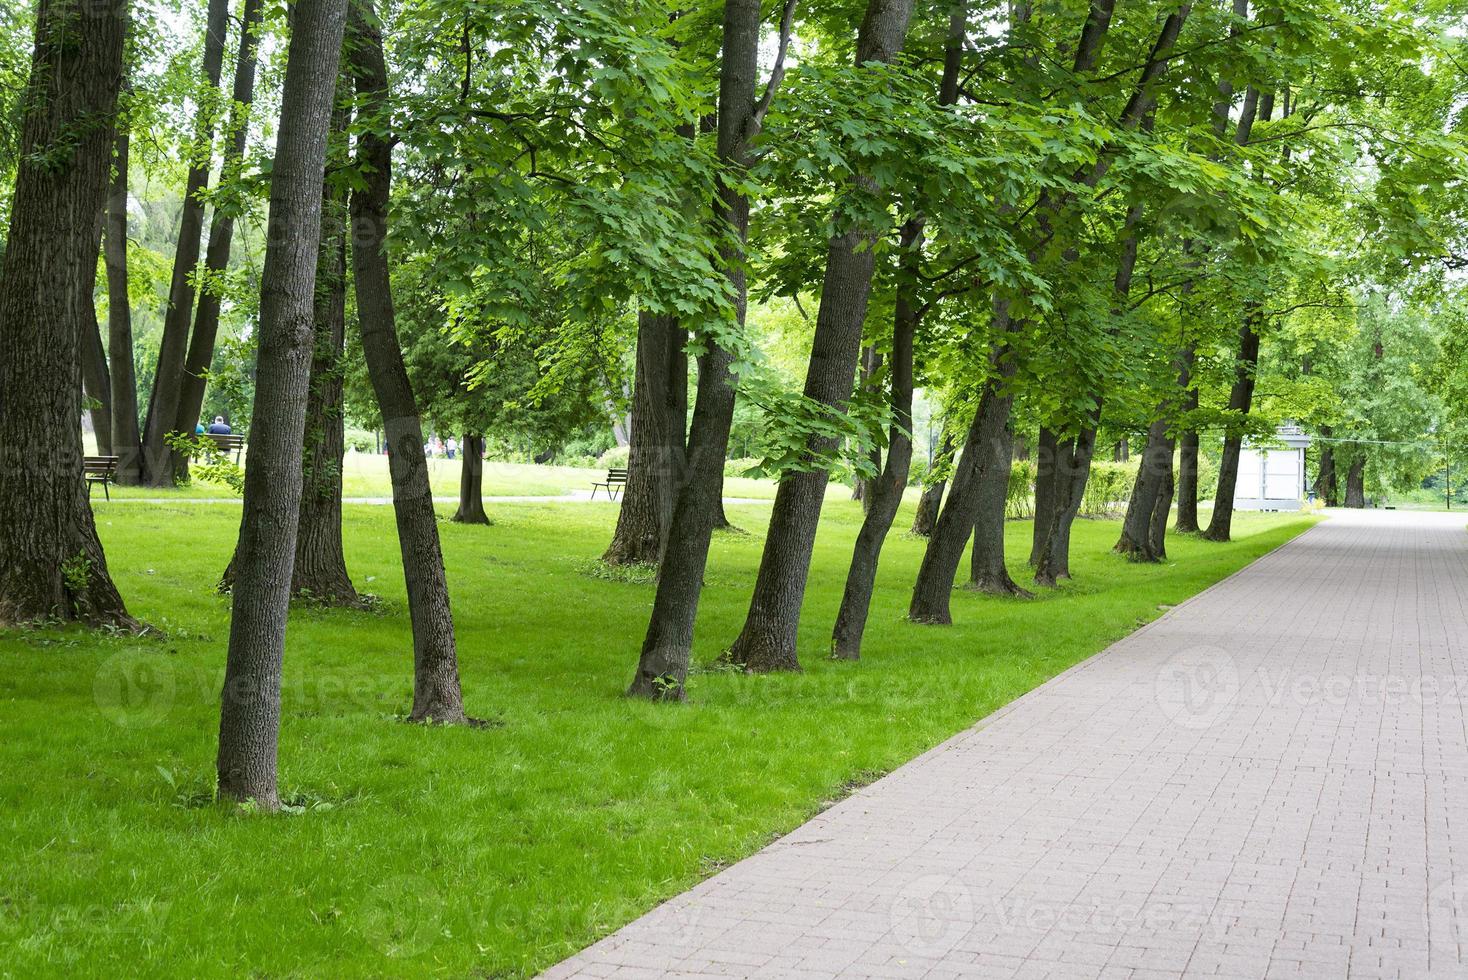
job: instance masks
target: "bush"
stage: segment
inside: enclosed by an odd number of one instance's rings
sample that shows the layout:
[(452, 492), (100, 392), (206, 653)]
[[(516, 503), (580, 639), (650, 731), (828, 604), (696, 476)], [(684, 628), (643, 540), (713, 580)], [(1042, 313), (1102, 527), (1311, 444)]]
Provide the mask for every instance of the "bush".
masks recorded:
[(1124, 507), (1129, 496), (1136, 476), (1137, 463), (1104, 462), (1093, 462), (1083, 496), (1082, 513), (1093, 518), (1107, 516)]
[(1007, 519), (1016, 519), (1034, 517), (1033, 501), (1037, 471), (1036, 463), (1031, 460), (1015, 460), (1011, 464), (1005, 504), (1005, 511)]
[(909, 470), (907, 486), (923, 486), (930, 467), (926, 455), (918, 454), (911, 462)]
[(596, 461), (598, 467), (607, 469), (618, 468), (628, 468), (629, 462), (630, 446), (615, 446), (602, 453)]
[(742, 477), (749, 471), (761, 463), (760, 458), (745, 457), (726, 459), (724, 466), (724, 477)]

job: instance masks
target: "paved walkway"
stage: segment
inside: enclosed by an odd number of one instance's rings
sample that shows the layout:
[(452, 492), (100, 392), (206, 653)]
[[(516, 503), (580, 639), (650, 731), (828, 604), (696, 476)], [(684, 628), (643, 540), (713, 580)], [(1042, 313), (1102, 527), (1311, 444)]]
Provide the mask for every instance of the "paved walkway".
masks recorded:
[(1468, 740), (1463, 699), (1468, 686), (1468, 516), (1348, 511), (1332, 519), (819, 816), (788, 836), (653, 911), (548, 973), (550, 977), (663, 976), (1157, 978), (1180, 977), (1468, 977)]

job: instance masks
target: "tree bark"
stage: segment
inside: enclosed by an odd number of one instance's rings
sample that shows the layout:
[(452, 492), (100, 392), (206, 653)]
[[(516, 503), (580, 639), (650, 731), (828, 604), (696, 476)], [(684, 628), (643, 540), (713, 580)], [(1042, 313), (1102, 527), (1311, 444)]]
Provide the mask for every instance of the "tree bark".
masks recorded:
[(1172, 491), (1172, 458), (1175, 441), (1168, 435), (1168, 421), (1160, 411), (1159, 416), (1150, 426), (1119, 540), (1112, 550), (1140, 562), (1156, 562), (1163, 557), (1154, 534), (1154, 516), (1160, 500), (1165, 496), (1170, 507)]
[(92, 294), (99, 242), (96, 231), (107, 188), (117, 97), (122, 80), (125, 8), (120, 4), (93, 7), (76, 0), (40, 0), (35, 15), (35, 43), (29, 79), (21, 99), (20, 141), (5, 251), (0, 262), (0, 553), (0, 627), (57, 619), (137, 629), (110, 577), (87, 497), (80, 426), (82, 332), (96, 330)]
[[(1329, 442), (1323, 442), (1315, 485), (1315, 494), (1330, 508), (1338, 505), (1338, 480), (1335, 461), (1334, 450)], [(1331, 426), (1321, 426), (1320, 433), (1323, 439), (1329, 439), (1332, 434)]]
[[(458, 671), (455, 634), (418, 409), (397, 336), (387, 253), (392, 144), (369, 127), (357, 137), (357, 160), (363, 184), (352, 192), (350, 202), (353, 236), (353, 267), (363, 349), (387, 438), (394, 506), (414, 637), (414, 693), (410, 720), (446, 723), (466, 723)], [(361, 111), (378, 111), (388, 98), (388, 82), (380, 26), (370, 0), (351, 0), (350, 63)]]
[(687, 383), (686, 334), (676, 316), (639, 311), (627, 483), (623, 492), (615, 534), (601, 560), (614, 565), (655, 564), (660, 561), (686, 461), (685, 432), (687, 424)]
[[(711, 335), (699, 360), (697, 391), (688, 442), (686, 477), (678, 493), (660, 569), (654, 604), (629, 695), (658, 700), (683, 701), (699, 598), (713, 531), (723, 519), (722, 502), (723, 471), (735, 402), (732, 353)], [(758, 130), (760, 119), (755, 101), (761, 17), (759, 0), (725, 0), (718, 102), (716, 152), (720, 162), (734, 172), (751, 165), (750, 142)], [(720, 249), (720, 265), (729, 283), (736, 329), (743, 330), (747, 306), (746, 246), (751, 204), (736, 182), (721, 182), (713, 218), (728, 229), (728, 243)], [(779, 79), (771, 78), (770, 92)]]
[[(800, 669), (796, 647), (799, 619), (817, 527), (829, 477), (824, 468), (816, 464), (810, 469), (785, 474), (780, 481), (753, 595), (743, 630), (725, 655), (727, 661), (754, 672)], [(851, 396), (874, 267), (873, 243), (879, 230), (856, 222), (830, 240), (804, 395), (810, 401), (840, 412)], [(869, 0), (857, 40), (856, 65), (893, 61), (901, 49), (912, 10), (912, 0)], [(833, 437), (813, 437), (806, 448), (813, 460), (833, 452), (837, 443)]]
[(114, 455), (111, 414), (111, 385), (101, 327), (95, 313), (93, 296), (95, 283), (89, 282), (83, 288), (83, 295), (79, 298), (80, 310), (82, 335), (83, 383), (99, 454), (106, 456)]
[[(927, 537), (931, 535), (936, 524), (947, 483), (946, 479), (926, 480), (917, 506), (911, 531), (916, 536)], [(941, 439), (940, 447), (929, 469), (930, 474), (935, 469), (949, 466), (954, 452), (952, 435), (945, 427)]]
[(125, 119), (117, 128), (113, 163), (114, 171), (106, 201), (103, 246), (103, 258), (107, 281), (108, 305), (108, 355), (110, 364), (112, 441), (113, 451), (119, 458), (116, 480), (119, 484), (136, 484), (141, 478), (141, 441), (128, 283), (127, 242), (128, 214), (129, 133)]
[[(1195, 429), (1184, 429), (1178, 439), (1178, 469), (1176, 482), (1177, 514), (1175, 529), (1178, 533), (1195, 533), (1199, 530), (1198, 513), (1199, 434)], [(1184, 351), (1184, 361), (1188, 374), (1182, 405), (1183, 412), (1194, 412), (1199, 406), (1199, 393), (1191, 377), (1196, 358), (1195, 348), (1190, 344)]]
[[(234, 225), (240, 204), (229, 199), (242, 172), (256, 75), (258, 38), (262, 13), (262, 0), (243, 0), (241, 35), (232, 87), (232, 103), (218, 187), (221, 194), (216, 196), (205, 255), (203, 280), (180, 384), (175, 431), (192, 433), (200, 420), (206, 385), (206, 375), (212, 364), (220, 320), (222, 289), (220, 280), (229, 266)], [(175, 455), (175, 476), (186, 479), (188, 461), (186, 457)]]
[[(1219, 475), (1213, 512), (1209, 525), (1202, 535), (1205, 540), (1225, 542), (1230, 540), (1233, 511), (1242, 441), (1241, 433), (1231, 432), (1226, 434), (1220, 459)], [(1230, 394), (1228, 408), (1242, 417), (1247, 416), (1251, 408), (1261, 340), (1255, 330), (1257, 311), (1252, 309), (1245, 316), (1244, 324), (1240, 329), (1236, 360), (1235, 378)]]
[[(149, 486), (172, 487), (174, 476), (166, 435), (171, 431), (177, 415), (190, 320), (193, 312), (194, 278), (198, 261), (204, 214), (203, 192), (207, 187), (213, 144), (213, 105), (201, 104), (181, 211), (178, 238), (156, 370), (144, 428), (144, 460)], [(228, 9), (228, 0), (208, 0), (202, 66), (206, 87), (203, 102), (212, 102), (218, 90), (222, 68)]]
[(461, 443), (462, 460), (458, 507), (452, 521), (468, 524), (489, 525), (491, 522), (484, 508), (482, 486), (485, 440), (483, 435), (465, 433)]
[(886, 463), (877, 479), (865, 483), (863, 501), (866, 512), (855, 545), (833, 634), (832, 649), (835, 658), (858, 660), (883, 544), (902, 501), (912, 455), (911, 429), (912, 425), (914, 340), (920, 317), (913, 279), (919, 263), (923, 229), (922, 218), (914, 218), (905, 223), (901, 235), (901, 262), (908, 276), (899, 283), (894, 312), (891, 355), (890, 425)]
[(341, 54), (346, 0), (311, 0), (296, 7), (287, 61), (270, 195), (270, 233), (262, 272), (255, 401), (251, 424), (252, 454), (246, 473), (222, 703), (217, 763), (219, 799), (230, 801), (252, 800), (264, 810), (278, 809), (277, 768), (281, 672), (302, 489), (302, 452), (313, 344), (313, 298), (321, 220), (322, 188), (333, 99)]
[(1042, 426), (1037, 440), (1035, 492), (1034, 497), (1034, 517), (1032, 529), (1032, 547), (1028, 561), (1031, 566), (1037, 565), (1048, 536), (1054, 513), (1057, 477), (1057, 463), (1062, 449), (1055, 430)]
[(1364, 455), (1358, 455), (1352, 457), (1347, 473), (1344, 506), (1348, 508), (1358, 509), (1365, 508), (1366, 504), (1364, 493), (1364, 472), (1366, 461)]
[[(335, 606), (356, 606), (362, 602), (348, 574), (343, 550), (342, 517), (344, 438), (344, 350), (346, 311), (347, 200), (345, 192), (329, 179), (322, 184), (320, 235), (316, 266), (313, 315), (314, 325), (303, 449), (303, 483), (291, 593), (298, 597)], [(339, 74), (336, 107), (332, 112), (330, 160), (334, 166), (345, 161), (349, 111), (343, 108), (348, 93)]]

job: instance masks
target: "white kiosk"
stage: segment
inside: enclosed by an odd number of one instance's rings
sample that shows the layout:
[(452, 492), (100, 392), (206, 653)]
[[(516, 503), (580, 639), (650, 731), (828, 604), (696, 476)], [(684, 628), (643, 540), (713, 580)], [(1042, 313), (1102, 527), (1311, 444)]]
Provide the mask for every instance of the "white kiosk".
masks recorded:
[(1241, 451), (1234, 503), (1235, 509), (1265, 511), (1298, 511), (1306, 498), (1306, 449), (1312, 440), (1298, 426), (1287, 424), (1278, 428), (1275, 437), (1267, 447), (1244, 444)]

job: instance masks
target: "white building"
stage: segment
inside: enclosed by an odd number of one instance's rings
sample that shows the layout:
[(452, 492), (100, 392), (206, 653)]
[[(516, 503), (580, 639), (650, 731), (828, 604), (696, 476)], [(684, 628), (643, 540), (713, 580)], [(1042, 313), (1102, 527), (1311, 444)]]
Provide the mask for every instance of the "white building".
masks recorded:
[(1246, 441), (1241, 451), (1234, 503), (1236, 510), (1294, 511), (1300, 508), (1306, 497), (1306, 450), (1312, 439), (1296, 426), (1287, 424), (1278, 428), (1275, 438), (1266, 446), (1253, 446)]

